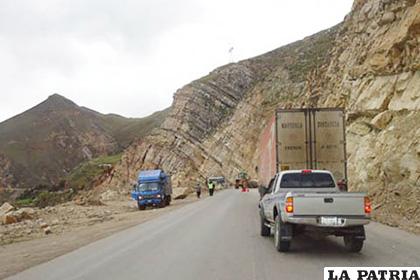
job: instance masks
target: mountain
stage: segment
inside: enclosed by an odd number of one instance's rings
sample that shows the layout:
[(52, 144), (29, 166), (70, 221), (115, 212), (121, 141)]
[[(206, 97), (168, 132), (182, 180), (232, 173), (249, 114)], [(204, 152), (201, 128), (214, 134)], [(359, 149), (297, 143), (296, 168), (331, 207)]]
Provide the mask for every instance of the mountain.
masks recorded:
[(138, 169), (160, 166), (172, 174), (174, 187), (191, 187), (197, 179), (202, 180), (207, 176), (222, 175), (232, 182), (238, 171), (245, 170), (254, 177), (259, 154), (257, 142), (264, 127), (276, 108), (309, 107), (345, 107), (347, 112), (347, 136), (349, 187), (353, 191), (367, 191), (373, 198), (375, 219), (385, 223), (413, 230), (420, 225), (420, 94), (420, 2), (413, 0), (356, 0), (351, 11), (339, 25), (257, 57), (226, 65), (215, 70), (207, 76), (192, 82), (176, 92), (170, 112), (160, 127), (141, 141), (135, 141), (124, 153), (111, 185), (105, 182), (100, 188), (107, 192), (113, 191), (125, 196)]
[(42, 184), (56, 184), (74, 168), (84, 161), (101, 156), (119, 153), (135, 139), (144, 137), (154, 128), (159, 126), (167, 114), (168, 110), (158, 112), (148, 117), (139, 119), (129, 118), (111, 114), (105, 115), (80, 106), (60, 95), (55, 94), (50, 96), (47, 100), (19, 115), (0, 123), (0, 197), (2, 189), (22, 189)]

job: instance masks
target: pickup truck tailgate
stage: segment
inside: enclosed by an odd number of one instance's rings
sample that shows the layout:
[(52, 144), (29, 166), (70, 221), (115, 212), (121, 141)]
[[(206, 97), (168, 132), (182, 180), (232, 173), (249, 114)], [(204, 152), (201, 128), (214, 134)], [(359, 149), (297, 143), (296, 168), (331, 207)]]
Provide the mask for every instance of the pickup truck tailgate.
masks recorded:
[(293, 202), (294, 208), (293, 215), (304, 216), (316, 216), (320, 215), (325, 216), (331, 215), (332, 216), (365, 216), (364, 207), (364, 201), (365, 193), (310, 193), (308, 194), (299, 194), (293, 195)]

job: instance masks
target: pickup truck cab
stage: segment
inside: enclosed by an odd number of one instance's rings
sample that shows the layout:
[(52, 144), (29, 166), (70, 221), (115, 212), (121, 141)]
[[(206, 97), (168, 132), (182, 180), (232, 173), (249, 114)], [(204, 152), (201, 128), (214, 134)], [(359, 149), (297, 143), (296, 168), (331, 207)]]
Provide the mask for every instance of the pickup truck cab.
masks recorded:
[(342, 236), (347, 250), (351, 252), (358, 252), (362, 249), (365, 238), (364, 226), (370, 222), (371, 204), (365, 193), (344, 192), (339, 189), (331, 172), (323, 170), (293, 170), (279, 172), (274, 176), (259, 203), (261, 223), (261, 236), (269, 236), (273, 228), (275, 246), (278, 251), (288, 251), (293, 237), (304, 232), (313, 232), (324, 235)]

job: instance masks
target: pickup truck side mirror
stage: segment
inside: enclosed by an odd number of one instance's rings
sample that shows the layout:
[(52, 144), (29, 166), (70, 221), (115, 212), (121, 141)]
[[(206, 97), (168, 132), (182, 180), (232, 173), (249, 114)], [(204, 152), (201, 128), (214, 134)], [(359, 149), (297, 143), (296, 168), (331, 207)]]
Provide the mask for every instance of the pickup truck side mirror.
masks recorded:
[(136, 191), (137, 185), (138, 184), (133, 184), (133, 191)]
[(260, 186), (259, 188), (260, 198), (261, 198), (266, 194), (271, 192), (272, 191), (271, 188), (263, 186)]

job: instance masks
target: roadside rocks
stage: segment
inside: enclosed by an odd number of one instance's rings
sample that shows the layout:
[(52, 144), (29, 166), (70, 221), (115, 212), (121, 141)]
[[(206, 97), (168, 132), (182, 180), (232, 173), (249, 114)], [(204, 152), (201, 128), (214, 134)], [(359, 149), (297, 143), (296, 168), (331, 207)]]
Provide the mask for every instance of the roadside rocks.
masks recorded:
[(1, 223), (4, 224), (12, 224), (17, 222), (17, 218), (13, 216), (10, 212), (11, 212), (16, 208), (10, 204), (6, 202), (0, 207), (0, 213)]
[(43, 229), (45, 235), (46, 234), (47, 235), (52, 233), (51, 229), (48, 225), (47, 227)]
[(102, 193), (100, 198), (105, 201), (114, 200), (118, 199), (119, 197), (118, 193), (116, 191), (108, 190), (103, 193)]
[(35, 210), (31, 208), (23, 208), (16, 210), (15, 211), (15, 207), (10, 204), (6, 202), (0, 208), (0, 215), (1, 223), (4, 225), (12, 224), (20, 222), (24, 220), (29, 220), (34, 218), (35, 216)]
[(18, 222), (17, 218), (10, 213), (3, 215), (2, 218), (2, 224), (6, 225), (11, 224), (17, 223)]
[(42, 220), (39, 220), (39, 225), (42, 231), (45, 235), (47, 235), (51, 233), (52, 233), (52, 231), (50, 225)]
[(99, 199), (90, 197), (79, 197), (73, 202), (77, 205), (84, 206), (102, 206), (106, 205)]
[(19, 221), (25, 220), (29, 220), (34, 218), (36, 215), (35, 210), (31, 208), (22, 208), (18, 210), (14, 212), (13, 212), (17, 217)]
[(45, 222), (41, 222), (40, 225), (41, 228), (44, 229), (50, 226)]
[(178, 188), (174, 188), (173, 191), (173, 198), (176, 200), (181, 199), (185, 199), (188, 195), (190, 193), (190, 189), (185, 187), (180, 187)]
[(1, 216), (11, 211), (15, 210), (15, 207), (9, 203), (7, 202), (5, 202), (0, 208), (0, 216)]

